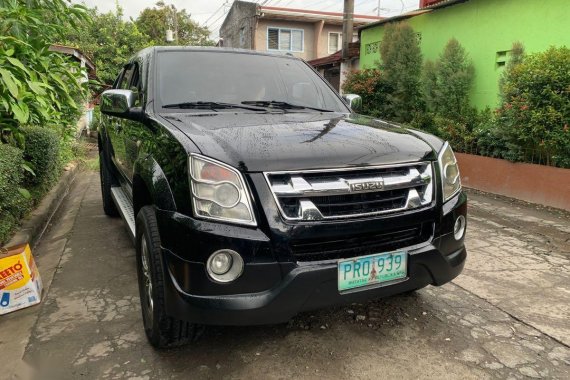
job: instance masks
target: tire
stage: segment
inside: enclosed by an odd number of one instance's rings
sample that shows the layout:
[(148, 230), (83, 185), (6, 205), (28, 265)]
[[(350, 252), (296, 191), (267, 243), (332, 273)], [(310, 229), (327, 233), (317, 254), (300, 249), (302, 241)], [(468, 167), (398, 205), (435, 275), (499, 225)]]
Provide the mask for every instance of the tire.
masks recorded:
[(104, 213), (109, 216), (114, 217), (119, 216), (118, 210), (112, 198), (111, 193), (111, 188), (113, 184), (113, 176), (111, 172), (105, 159), (105, 156), (103, 152), (100, 152), (99, 156), (100, 178), (101, 186), (102, 198)]
[(164, 280), (165, 272), (160, 252), (160, 238), (154, 209), (150, 206), (144, 206), (139, 212), (136, 219), (136, 235), (137, 269), (141, 307), (145, 332), (150, 343), (157, 348), (175, 347), (187, 344), (197, 339), (200, 331), (198, 325), (174, 318), (166, 315), (165, 311), (164, 290)]

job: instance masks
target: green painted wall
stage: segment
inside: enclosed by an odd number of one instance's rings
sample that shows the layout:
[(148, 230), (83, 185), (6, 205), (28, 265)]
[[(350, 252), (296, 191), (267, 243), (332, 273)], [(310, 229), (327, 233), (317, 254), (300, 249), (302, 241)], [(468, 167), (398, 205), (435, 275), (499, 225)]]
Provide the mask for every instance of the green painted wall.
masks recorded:
[[(513, 42), (519, 41), (524, 44), (526, 52), (544, 51), (550, 46), (570, 46), (570, 0), (471, 0), (405, 20), (421, 35), (421, 46), (424, 59), (436, 59), (449, 39), (456, 38), (468, 52), (474, 64), (476, 76), (471, 96), (471, 103), (478, 108), (498, 105), (498, 79), (503, 68), (496, 64), (500, 57), (498, 53), (510, 50)], [(370, 49), (370, 45), (382, 40), (384, 25), (361, 30), (361, 50), (360, 63), (362, 68), (371, 67), (380, 60), (380, 53)]]

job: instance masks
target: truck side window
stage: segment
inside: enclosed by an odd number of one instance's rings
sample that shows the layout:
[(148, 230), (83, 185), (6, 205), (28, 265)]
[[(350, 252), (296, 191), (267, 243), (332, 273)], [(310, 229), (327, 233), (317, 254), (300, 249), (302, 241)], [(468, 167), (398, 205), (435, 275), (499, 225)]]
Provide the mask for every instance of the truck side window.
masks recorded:
[(125, 68), (124, 73), (119, 83), (118, 88), (119, 89), (130, 89), (130, 85), (135, 69), (135, 65), (130, 65)]
[(120, 72), (118, 76), (113, 83), (112, 87), (113, 89), (117, 89), (119, 88), (119, 84), (124, 73), (125, 69), (123, 67)]
[(135, 105), (137, 107), (141, 106), (142, 102), (142, 98), (141, 83), (139, 69), (139, 67), (137, 63), (133, 64), (133, 69), (130, 83), (128, 88), (137, 94)]

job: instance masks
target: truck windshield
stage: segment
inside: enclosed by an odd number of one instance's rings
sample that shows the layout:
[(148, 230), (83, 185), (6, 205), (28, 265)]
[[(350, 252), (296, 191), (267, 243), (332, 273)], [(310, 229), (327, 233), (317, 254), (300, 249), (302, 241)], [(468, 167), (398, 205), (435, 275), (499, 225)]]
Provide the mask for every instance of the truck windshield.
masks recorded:
[[(212, 102), (239, 105), (248, 105), (260, 108), (278, 108), (291, 112), (315, 112), (322, 110), (346, 113), (348, 109), (326, 83), (302, 61), (291, 58), (238, 53), (191, 51), (164, 51), (158, 53), (157, 99), (160, 105), (169, 108), (182, 108), (189, 111), (203, 109), (203, 107), (177, 107), (177, 105), (201, 102)], [(233, 107), (232, 112), (249, 109)]]

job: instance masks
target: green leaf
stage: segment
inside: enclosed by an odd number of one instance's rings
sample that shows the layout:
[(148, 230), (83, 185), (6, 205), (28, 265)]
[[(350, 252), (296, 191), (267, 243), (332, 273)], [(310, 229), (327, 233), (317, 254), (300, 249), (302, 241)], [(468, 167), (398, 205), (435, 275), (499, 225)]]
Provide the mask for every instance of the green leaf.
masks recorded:
[(46, 92), (43, 87), (43, 83), (39, 82), (26, 81), (31, 90), (36, 94), (42, 96), (46, 94)]
[(23, 163), (22, 166), (23, 169), (31, 174), (31, 175), (36, 176), (35, 172), (34, 171), (27, 163)]
[(19, 68), (25, 72), (29, 74), (29, 72), (28, 70), (19, 59), (12, 57), (8, 56), (7, 59), (11, 64)]
[(32, 198), (30, 193), (27, 189), (23, 188), (18, 188), (19, 193), (25, 198), (28, 199)]
[(19, 93), (18, 85), (19, 81), (7, 70), (0, 68), (0, 75), (2, 78), (11, 95), (15, 98), (17, 98)]
[(14, 104), (16, 103), (12, 104), (12, 111), (16, 120), (22, 124), (26, 123), (29, 119), (29, 109), (26, 104)]
[(14, 49), (12, 48), (9, 49), (5, 51), (7, 52), (5, 52), (6, 56), (10, 57), (11, 56), (14, 54)]
[(19, 130), (15, 130), (13, 134), (13, 136), (17, 143), (17, 146), (23, 149), (25, 145), (25, 138), (23, 134)]
[(67, 86), (65, 84), (61, 79), (60, 77), (52, 73), (50, 73), (50, 77), (59, 84), (62, 90), (65, 90)]

